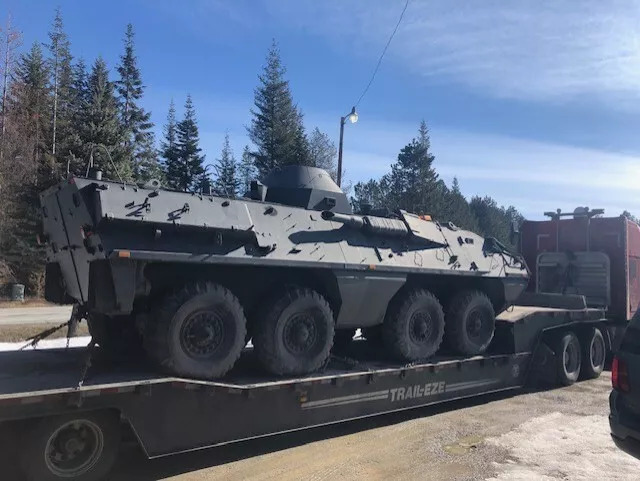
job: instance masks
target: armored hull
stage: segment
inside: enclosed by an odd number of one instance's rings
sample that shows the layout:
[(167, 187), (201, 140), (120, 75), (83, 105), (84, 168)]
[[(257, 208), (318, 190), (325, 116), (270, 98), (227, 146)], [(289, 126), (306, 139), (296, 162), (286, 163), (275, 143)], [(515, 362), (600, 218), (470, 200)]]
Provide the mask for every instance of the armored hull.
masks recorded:
[(432, 356), (445, 338), (450, 348), (470, 355), (482, 352), (493, 337), (494, 315), (513, 303), (527, 285), (528, 271), (523, 261), (494, 240), (402, 210), (389, 217), (353, 214), (346, 197), (322, 169), (290, 166), (269, 176), (263, 185), (254, 182), (247, 198), (235, 199), (136, 186), (94, 179), (72, 178), (44, 192), (41, 197), (44, 231), (48, 245), (46, 297), (58, 303), (71, 298), (86, 308), (91, 331), (99, 344), (113, 348), (126, 344), (138, 345), (167, 369), (178, 374), (208, 378), (219, 377), (232, 367), (249, 337), (266, 370), (279, 374), (299, 374), (315, 370), (325, 362), (333, 343), (347, 343), (355, 328), (362, 328), (369, 341), (385, 343), (385, 355), (410, 361)]

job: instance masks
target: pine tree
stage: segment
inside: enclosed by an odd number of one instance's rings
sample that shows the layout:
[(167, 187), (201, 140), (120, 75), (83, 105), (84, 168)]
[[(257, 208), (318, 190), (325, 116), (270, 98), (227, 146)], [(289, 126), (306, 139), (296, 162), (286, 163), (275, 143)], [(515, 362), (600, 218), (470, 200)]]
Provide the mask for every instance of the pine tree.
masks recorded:
[(48, 84), (48, 72), (39, 43), (34, 43), (30, 50), (20, 57), (7, 101), (7, 105), (6, 158), (10, 163), (5, 173), (11, 175), (7, 193), (10, 197), (9, 202), (3, 203), (2, 208), (9, 219), (9, 228), (3, 238), (0, 247), (2, 254), (19, 281), (26, 284), (31, 294), (39, 294), (42, 283), (42, 275), (44, 260), (43, 250), (36, 244), (35, 238), (40, 220), (40, 212), (38, 198), (39, 192), (53, 184), (56, 180), (47, 147), (47, 135), (50, 123), (50, 102)]
[(390, 209), (389, 202), (389, 176), (385, 175), (378, 181), (371, 179), (366, 182), (358, 182), (354, 187), (354, 197), (351, 198), (351, 204), (356, 212), (364, 212), (366, 208), (383, 209)]
[(240, 162), (238, 166), (239, 194), (242, 195), (246, 194), (250, 189), (250, 182), (257, 179), (257, 173), (249, 147), (245, 145)]
[(161, 144), (160, 154), (163, 160), (163, 166), (164, 176), (169, 186), (175, 189), (174, 177), (179, 171), (179, 161), (177, 143), (177, 124), (175, 106), (173, 99), (170, 102), (167, 118), (167, 122), (163, 128), (164, 139)]
[(176, 124), (175, 129), (175, 140), (176, 152), (175, 159), (171, 160), (167, 159), (166, 165), (167, 169), (166, 177), (169, 186), (175, 189), (182, 191), (202, 189), (203, 177), (206, 173), (204, 167), (204, 155), (201, 155), (201, 150), (199, 146), (199, 136), (195, 112), (191, 96), (188, 94), (185, 106), (185, 112), (183, 120)]
[(23, 120), (17, 124), (26, 129), (24, 136), (29, 142), (29, 150), (25, 153), (37, 163), (43, 163), (47, 144), (46, 135), (49, 124), (49, 93), (47, 83), (49, 74), (43, 56), (42, 50), (39, 43), (35, 42), (29, 51), (20, 57), (16, 70), (15, 81), (13, 85), (13, 96), (11, 109)]
[(216, 192), (220, 195), (234, 198), (237, 194), (240, 186), (240, 182), (237, 175), (236, 161), (231, 148), (228, 134), (226, 133), (220, 158), (216, 160), (215, 168), (216, 172), (216, 179), (214, 185)]
[(249, 137), (256, 147), (252, 155), (260, 175), (264, 176), (274, 168), (278, 166), (294, 164), (309, 165), (307, 140), (304, 131), (301, 114), (293, 101), (288, 82), (284, 77), (286, 71), (282, 63), (277, 45), (274, 41), (267, 55), (267, 61), (262, 74), (258, 76), (260, 84), (255, 90), (254, 101), (255, 109), (250, 110), (253, 116), (251, 125), (248, 129)]
[(337, 150), (335, 145), (331, 140), (328, 135), (322, 132), (316, 127), (312, 132), (309, 138), (309, 153), (310, 165), (326, 170), (334, 181), (337, 179)]
[(443, 185), (432, 165), (435, 158), (430, 152), (430, 141), (426, 124), (423, 120), (420, 125), (417, 138), (415, 138), (400, 151), (396, 163), (392, 165), (392, 169), (389, 180), (390, 188), (390, 201), (392, 208), (398, 208), (421, 214), (435, 214), (442, 209)]
[(69, 168), (69, 171), (75, 175), (85, 175), (86, 169), (90, 147), (84, 146), (82, 135), (85, 127), (84, 123), (86, 118), (86, 114), (90, 99), (88, 84), (88, 76), (84, 60), (80, 57), (72, 67), (72, 81), (70, 91), (70, 132), (71, 130), (69, 151), (65, 159)]
[[(105, 177), (114, 180), (121, 178), (126, 181), (132, 179), (132, 168), (130, 160), (122, 148), (124, 135), (118, 111), (118, 104), (114, 94), (114, 84), (109, 80), (107, 66), (100, 56), (95, 62), (87, 81), (87, 105), (81, 117), (80, 138), (83, 150), (82, 158), (89, 158), (89, 154), (93, 152), (95, 165), (105, 173)], [(111, 155), (114, 166), (102, 149), (95, 148), (99, 144), (103, 145)]]
[(72, 59), (69, 40), (64, 30), (61, 12), (59, 7), (56, 11), (52, 29), (49, 33), (49, 42), (48, 49), (50, 54), (49, 67), (51, 74), (52, 111), (51, 130), (51, 154), (54, 156), (59, 169), (65, 164), (64, 160), (71, 146), (71, 117), (72, 113), (71, 102), (73, 76), (72, 71)]
[[(16, 52), (22, 42), (22, 34), (13, 27), (11, 17), (9, 14), (5, 27), (0, 30), (0, 45), (2, 48), (0, 54), (0, 73), (2, 77), (2, 86), (0, 110), (0, 162), (4, 160), (5, 138), (7, 127), (8, 95), (9, 93), (9, 79), (13, 76), (15, 64)], [(0, 189), (4, 183), (0, 182)], [(0, 168), (5, 167), (0, 164)]]
[(513, 247), (510, 242), (510, 235), (512, 223), (520, 224), (524, 219), (522, 215), (512, 206), (507, 208), (498, 206), (497, 202), (492, 198), (488, 196), (483, 197), (475, 196), (470, 203), (470, 207), (478, 222), (480, 233), (486, 236), (494, 237), (504, 244)]
[(443, 211), (440, 216), (440, 220), (445, 221), (449, 221), (459, 227), (473, 231), (478, 231), (479, 227), (476, 219), (467, 201), (460, 190), (458, 179), (454, 177), (451, 189), (445, 191), (444, 200)]
[(139, 104), (144, 92), (144, 88), (135, 53), (133, 25), (129, 23), (126, 30), (124, 42), (125, 52), (120, 58), (120, 63), (118, 67), (119, 79), (115, 84), (117, 89), (120, 111), (120, 117), (124, 135), (123, 144), (124, 155), (128, 156), (133, 167), (135, 178), (140, 181), (146, 181), (152, 178), (157, 178), (161, 174), (154, 146), (153, 124), (150, 120), (151, 114), (145, 111)]

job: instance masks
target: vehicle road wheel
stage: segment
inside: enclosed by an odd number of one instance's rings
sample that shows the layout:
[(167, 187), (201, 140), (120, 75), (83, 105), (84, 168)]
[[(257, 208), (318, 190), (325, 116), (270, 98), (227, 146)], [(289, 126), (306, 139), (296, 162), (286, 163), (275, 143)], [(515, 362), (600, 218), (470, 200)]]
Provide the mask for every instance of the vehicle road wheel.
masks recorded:
[(246, 319), (240, 302), (229, 290), (219, 285), (210, 283), (201, 283), (188, 285), (165, 300), (155, 316), (150, 316), (145, 329), (145, 347), (150, 356), (164, 368), (171, 373), (183, 376), (210, 379), (214, 379), (222, 376), (229, 371), (238, 359), (245, 344), (246, 328)]
[(142, 338), (136, 327), (132, 317), (127, 315), (113, 316), (109, 316), (94, 312), (90, 312), (87, 317), (87, 321), (89, 332), (95, 342), (106, 352), (113, 354), (120, 355), (137, 352), (142, 346)]
[(441, 344), (444, 333), (444, 314), (441, 304), (433, 294), (423, 289), (416, 289), (402, 294), (390, 304), (382, 326), (383, 341), (391, 355), (398, 360), (411, 361), (427, 358), (435, 354)]
[(492, 304), (487, 295), (480, 291), (463, 291), (454, 296), (450, 301), (446, 319), (445, 331), (448, 345), (457, 352), (464, 355), (477, 355), (485, 352), (493, 338), (495, 326), (495, 313)]
[(344, 329), (336, 329), (335, 332), (333, 344), (333, 350), (344, 350), (349, 347), (356, 333), (356, 329), (350, 328)]
[(72, 479), (76, 481), (96, 481), (105, 479), (117, 456), (121, 435), (118, 415), (110, 412), (78, 413), (42, 418), (24, 432), (24, 440), (21, 452), (21, 463), (23, 471), (29, 481), (60, 481), (64, 479)]
[(567, 386), (571, 385), (577, 381), (581, 370), (581, 350), (580, 343), (577, 336), (573, 332), (569, 331), (557, 337), (554, 344), (554, 348), (558, 383)]
[(332, 311), (326, 300), (313, 289), (289, 287), (267, 307), (265, 317), (255, 325), (253, 340), (256, 353), (266, 370), (276, 375), (293, 375), (309, 373), (321, 367), (327, 359), (333, 342), (334, 332), (334, 320)]
[(581, 377), (584, 379), (591, 379), (599, 377), (604, 369), (607, 350), (604, 338), (600, 329), (593, 327), (586, 331), (581, 337), (582, 356)]

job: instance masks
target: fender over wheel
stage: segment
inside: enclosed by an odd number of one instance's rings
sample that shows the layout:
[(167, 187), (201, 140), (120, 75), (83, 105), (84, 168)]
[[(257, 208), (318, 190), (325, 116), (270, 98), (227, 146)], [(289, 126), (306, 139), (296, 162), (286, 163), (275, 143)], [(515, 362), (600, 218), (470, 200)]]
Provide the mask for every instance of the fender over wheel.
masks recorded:
[(231, 369), (239, 357), (245, 344), (246, 328), (246, 319), (240, 302), (232, 292), (218, 284), (208, 283), (188, 285), (166, 299), (154, 316), (150, 316), (145, 327), (144, 341), (146, 350), (152, 358), (168, 371), (174, 374), (190, 377), (214, 379), (222, 376)]
[(485, 352), (494, 336), (495, 324), (495, 314), (493, 306), (486, 294), (480, 291), (470, 290), (458, 293), (450, 300), (446, 318), (445, 332), (448, 345), (456, 352), (465, 355), (477, 355)]
[(333, 343), (334, 331), (334, 317), (328, 302), (317, 292), (309, 288), (289, 287), (266, 306), (264, 318), (256, 323), (253, 338), (254, 348), (265, 370), (277, 375), (294, 375), (310, 373), (321, 367), (326, 361)]
[(383, 341), (392, 357), (404, 361), (413, 361), (427, 358), (435, 354), (441, 344), (444, 333), (444, 316), (441, 304), (433, 294), (423, 289), (415, 289), (401, 294), (390, 304), (382, 326), (383, 336)]
[(21, 460), (22, 469), (29, 481), (59, 481), (63, 479), (71, 479), (79, 481), (97, 481), (105, 479), (117, 456), (121, 437), (119, 418), (115, 412), (80, 412), (43, 418), (39, 420), (26, 431), (21, 451)]

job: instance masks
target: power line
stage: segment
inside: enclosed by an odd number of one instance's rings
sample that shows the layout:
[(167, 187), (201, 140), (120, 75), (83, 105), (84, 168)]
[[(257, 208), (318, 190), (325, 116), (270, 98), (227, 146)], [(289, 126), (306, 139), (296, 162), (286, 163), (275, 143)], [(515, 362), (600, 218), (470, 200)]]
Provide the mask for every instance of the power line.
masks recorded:
[(355, 105), (357, 107), (367, 92), (375, 78), (384, 56), (401, 23), (408, 6), (410, 0), (407, 0), (396, 25), (383, 50), (371, 77), (371, 78)]

